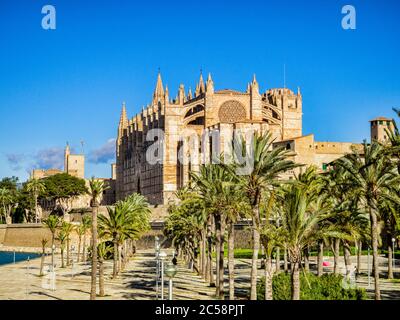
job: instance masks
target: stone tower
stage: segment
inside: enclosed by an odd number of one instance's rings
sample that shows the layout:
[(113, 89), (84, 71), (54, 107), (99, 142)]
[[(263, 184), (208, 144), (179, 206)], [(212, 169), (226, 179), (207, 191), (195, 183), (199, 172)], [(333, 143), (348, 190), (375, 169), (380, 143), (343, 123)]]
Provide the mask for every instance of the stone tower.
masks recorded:
[(75, 154), (71, 154), (70, 147), (68, 143), (67, 144), (64, 153), (64, 172), (76, 177), (83, 179), (84, 179), (85, 175), (85, 159), (84, 155)]
[(389, 138), (388, 136), (388, 132), (386, 131), (392, 131), (394, 130), (393, 119), (391, 119), (383, 117), (379, 117), (372, 120), (370, 120), (371, 136), (371, 141), (375, 140), (381, 142), (387, 142)]

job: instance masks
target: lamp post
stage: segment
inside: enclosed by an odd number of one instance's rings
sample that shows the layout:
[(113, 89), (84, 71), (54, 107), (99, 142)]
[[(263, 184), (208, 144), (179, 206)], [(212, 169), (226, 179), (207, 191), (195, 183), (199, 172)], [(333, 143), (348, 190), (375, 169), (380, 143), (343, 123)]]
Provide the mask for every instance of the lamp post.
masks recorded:
[(164, 300), (164, 261), (167, 256), (167, 254), (163, 251), (159, 253), (159, 258), (161, 261), (161, 300)]
[(169, 279), (169, 283), (168, 300), (173, 300), (173, 279), (177, 272), (177, 269), (174, 264), (170, 263), (166, 266), (165, 273)]

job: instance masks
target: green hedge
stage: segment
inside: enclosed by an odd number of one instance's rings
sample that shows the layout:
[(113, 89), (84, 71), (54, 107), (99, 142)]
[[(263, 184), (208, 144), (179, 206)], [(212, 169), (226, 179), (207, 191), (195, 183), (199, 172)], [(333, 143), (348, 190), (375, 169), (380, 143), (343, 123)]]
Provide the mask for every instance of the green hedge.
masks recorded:
[[(307, 280), (303, 272), (300, 275), (301, 289), (300, 296), (301, 300), (365, 300), (367, 297), (365, 289), (361, 288), (351, 289), (345, 289), (342, 285), (343, 276), (332, 274), (324, 274), (323, 276), (319, 277), (311, 273), (307, 273)], [(283, 272), (273, 277), (273, 300), (291, 300), (291, 275)], [(265, 291), (264, 278), (262, 278), (259, 283), (257, 289), (257, 295), (259, 300), (264, 300)]]

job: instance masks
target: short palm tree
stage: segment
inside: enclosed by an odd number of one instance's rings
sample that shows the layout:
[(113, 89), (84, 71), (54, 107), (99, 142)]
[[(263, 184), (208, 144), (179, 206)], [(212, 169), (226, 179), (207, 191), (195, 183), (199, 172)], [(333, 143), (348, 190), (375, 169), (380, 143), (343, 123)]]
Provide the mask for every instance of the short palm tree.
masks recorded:
[(45, 192), (46, 188), (44, 183), (42, 180), (33, 178), (27, 182), (26, 186), (28, 193), (29, 191), (34, 199), (35, 207), (35, 222), (38, 223), (38, 197)]
[(43, 276), (43, 270), (45, 258), (46, 252), (46, 246), (48, 242), (48, 239), (44, 238), (41, 240), (42, 252), (41, 257), (40, 270), (39, 275), (42, 276)]
[(98, 210), (100, 203), (100, 199), (104, 191), (104, 190), (108, 189), (103, 180), (97, 180), (93, 177), (89, 182), (89, 190), (88, 192), (91, 198), (90, 204), (92, 209), (92, 251), (91, 280), (91, 288), (90, 299), (95, 301), (96, 295), (96, 286), (97, 264), (97, 222)]
[[(89, 216), (83, 216), (82, 219), (81, 223), (75, 229), (78, 236), (78, 250), (77, 254), (78, 256), (77, 260), (78, 264), (81, 260), (84, 262), (86, 261), (86, 237), (87, 233), (91, 226), (91, 220)], [(83, 257), (81, 259), (81, 252)], [(82, 239), (83, 241), (83, 247), (82, 244)]]
[(3, 187), (4, 188), (0, 188), (0, 202), (2, 207), (4, 218), (5, 223), (11, 223), (11, 217), (9, 217), (10, 211), (10, 209), (9, 209), (11, 205), (13, 200), (13, 196), (11, 190), (8, 189)]
[(63, 235), (65, 235), (66, 238), (65, 238), (67, 253), (66, 261), (67, 259), (66, 265), (69, 266), (71, 261), (70, 260), (70, 240), (71, 240), (70, 236), (72, 232), (74, 229), (74, 225), (70, 223), (63, 221), (60, 228)]
[(285, 187), (284, 196), (281, 200), (282, 224), (282, 233), (284, 237), (289, 254), (289, 259), (292, 266), (291, 271), (292, 293), (292, 300), (300, 300), (300, 273), (299, 269), (304, 249), (308, 246), (316, 243), (316, 241), (327, 235), (332, 236), (340, 236), (339, 232), (337, 232), (331, 226), (320, 223), (326, 219), (329, 208), (324, 206), (322, 199), (318, 198), (307, 192), (307, 188), (294, 184), (289, 186)]
[(58, 216), (54, 215), (50, 215), (48, 218), (43, 221), (43, 222), (45, 225), (50, 231), (52, 235), (51, 242), (52, 257), (51, 261), (53, 268), (54, 266), (54, 258), (55, 240), (56, 232), (58, 227), (60, 223), (60, 220)]
[(139, 235), (139, 230), (137, 225), (133, 223), (133, 220), (131, 215), (130, 206), (125, 203), (119, 203), (116, 204), (115, 208), (108, 207), (108, 217), (103, 215), (99, 217), (99, 233), (100, 237), (105, 238), (110, 238), (114, 245), (114, 251), (113, 278), (115, 278), (119, 271), (119, 265), (122, 261), (119, 261), (119, 247), (123, 239), (130, 238), (134, 238)]

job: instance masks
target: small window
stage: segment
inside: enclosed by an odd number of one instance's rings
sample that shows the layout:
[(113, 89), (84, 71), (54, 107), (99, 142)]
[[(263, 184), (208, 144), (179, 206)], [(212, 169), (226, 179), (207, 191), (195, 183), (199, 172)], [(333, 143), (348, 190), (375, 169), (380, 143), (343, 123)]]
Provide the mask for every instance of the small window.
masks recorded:
[(327, 164), (325, 163), (322, 164), (322, 168), (325, 172), (327, 169)]
[(286, 148), (286, 150), (290, 150), (291, 148), (291, 147), (290, 143), (287, 143)]
[(383, 125), (383, 121), (379, 121), (379, 124), (382, 125)]
[(387, 121), (387, 126), (390, 126), (391, 122), (389, 121)]

